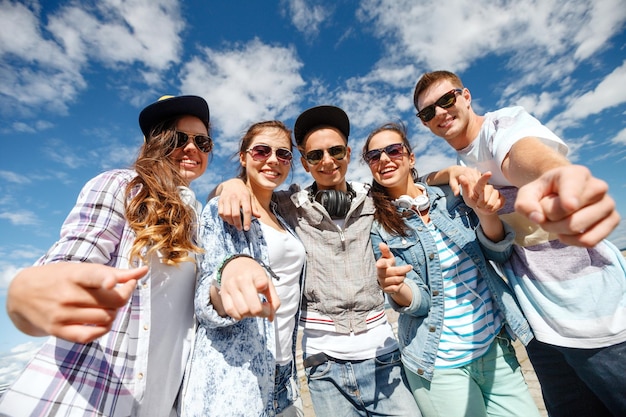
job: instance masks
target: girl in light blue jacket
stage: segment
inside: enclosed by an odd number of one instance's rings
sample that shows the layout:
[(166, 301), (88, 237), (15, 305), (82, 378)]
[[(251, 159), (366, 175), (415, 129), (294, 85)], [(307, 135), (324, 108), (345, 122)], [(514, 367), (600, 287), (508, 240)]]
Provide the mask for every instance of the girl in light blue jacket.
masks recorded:
[(400, 313), (398, 335), (404, 364), (411, 389), (424, 416), (539, 416), (524, 380), (509, 337), (518, 337), (526, 345), (533, 335), (509, 288), (494, 270), (490, 262), (503, 262), (510, 256), (514, 235), (499, 219), (496, 212), (505, 202), (496, 189), (487, 184), (489, 173), (475, 178), (462, 177), (463, 198), (454, 196), (448, 187), (430, 187), (416, 181), (415, 160), (403, 125), (391, 123), (382, 126), (369, 135), (363, 150), (363, 156), (373, 175), (372, 192), (377, 211), (372, 232), (372, 242), (377, 259), (378, 279), (392, 307)]
[(218, 214), (219, 199), (214, 197), (203, 210), (201, 222), (201, 240), (205, 254), (195, 296), (195, 309), (198, 326), (191, 360), (184, 387), (182, 416), (241, 417), (278, 416), (302, 416), (295, 357), (295, 348), (305, 257), (304, 247), (293, 231), (276, 212), (272, 198), (273, 192), (289, 175), (292, 158), (291, 131), (278, 121), (268, 121), (252, 125), (241, 141), (239, 155), (241, 167), (239, 177), (243, 179), (258, 203), (260, 217), (254, 218), (249, 231), (240, 231), (223, 221)]

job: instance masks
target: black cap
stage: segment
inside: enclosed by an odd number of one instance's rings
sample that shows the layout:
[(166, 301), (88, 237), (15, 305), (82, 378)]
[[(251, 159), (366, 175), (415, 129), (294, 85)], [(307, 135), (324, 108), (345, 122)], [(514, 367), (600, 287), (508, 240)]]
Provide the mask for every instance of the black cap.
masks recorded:
[(149, 105), (142, 110), (139, 116), (139, 121), (140, 127), (146, 139), (148, 138), (153, 127), (159, 123), (169, 119), (186, 115), (194, 116), (200, 119), (208, 129), (209, 123), (209, 110), (208, 105), (203, 98), (196, 96), (189, 95), (187, 96), (163, 96), (156, 102)]
[(339, 130), (347, 141), (350, 131), (350, 123), (347, 115), (340, 107), (326, 105), (311, 108), (300, 114), (295, 123), (294, 130), (295, 141), (298, 146), (302, 146), (305, 138), (309, 133), (317, 128), (326, 127), (333, 127)]

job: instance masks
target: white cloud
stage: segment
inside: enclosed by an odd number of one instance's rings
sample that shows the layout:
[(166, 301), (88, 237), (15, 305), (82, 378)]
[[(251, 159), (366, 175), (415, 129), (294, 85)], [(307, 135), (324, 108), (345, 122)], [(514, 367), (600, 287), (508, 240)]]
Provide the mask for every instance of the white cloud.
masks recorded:
[(522, 95), (513, 101), (514, 104), (522, 106), (530, 112), (534, 116), (541, 119), (559, 105), (562, 101), (557, 95), (550, 92), (542, 92)]
[(386, 43), (385, 61), (395, 61), (400, 64), (417, 66), (417, 73), (437, 69), (448, 69), (460, 73), (478, 60), (490, 57), (500, 57), (502, 67), (506, 67), (510, 74), (503, 88), (503, 98), (532, 85), (544, 87), (553, 84), (558, 88), (567, 89), (567, 84), (559, 84), (572, 74), (581, 60), (586, 59), (606, 46), (606, 41), (617, 32), (626, 20), (626, 8), (622, 7), (620, 0), (607, 0), (602, 2), (546, 0), (541, 2), (526, 0), (505, 3), (482, 0), (469, 3), (463, 0), (451, 0), (443, 2), (404, 0), (367, 0), (362, 3), (358, 16), (367, 23), (371, 23), (376, 35)]
[(255, 39), (247, 43), (234, 45), (221, 51), (204, 47), (203, 56), (192, 59), (184, 67), (181, 74), (181, 90), (193, 92), (204, 97), (209, 104), (212, 124), (229, 143), (218, 139), (220, 146), (218, 151), (233, 153), (240, 136), (249, 124), (262, 120), (275, 119), (283, 119), (294, 115), (297, 111), (294, 107), (302, 98), (300, 91), (305, 84), (299, 72), (303, 64), (298, 58), (294, 49), (290, 47), (269, 45)]
[(569, 124), (571, 119), (581, 121), (590, 116), (599, 113), (608, 108), (614, 107), (621, 104), (626, 103), (626, 91), (624, 87), (626, 84), (626, 61), (624, 61), (621, 66), (616, 68), (601, 81), (592, 91), (588, 91), (581, 95), (573, 97), (569, 102), (566, 110), (561, 114), (557, 120), (560, 123), (564, 123)]
[[(444, 68), (459, 71), (467, 67), (473, 61), (490, 53), (503, 54), (518, 48), (523, 39), (528, 40), (530, 22), (523, 11), (528, 2), (510, 2), (505, 6), (486, 0), (469, 3), (461, 0), (450, 0), (443, 3), (407, 0), (372, 0), (363, 2), (361, 9), (363, 18), (374, 20), (373, 27), (378, 36), (389, 41), (391, 56), (396, 56), (400, 60), (412, 61), (429, 69), (437, 69)], [(535, 35), (530, 35), (531, 43), (540, 43)], [(535, 18), (541, 18), (541, 13), (534, 12)]]
[(30, 245), (16, 245), (8, 247), (6, 246), (0, 248), (0, 290), (3, 292), (18, 272), (19, 273), (24, 267), (31, 266), (42, 254), (42, 250)]
[(30, 342), (29, 342), (18, 345), (12, 348), (9, 353), (0, 356), (0, 386), (12, 383), (23, 370), (26, 365), (34, 356), (41, 347), (41, 346), (46, 339), (40, 338)]
[(295, 28), (304, 35), (306, 39), (311, 39), (317, 36), (319, 32), (321, 24), (330, 17), (332, 11), (319, 4), (311, 4), (311, 1), (299, 0), (283, 0), (281, 3), (287, 7), (287, 12)]
[(57, 14), (52, 16), (47, 29), (51, 31), (63, 46), (68, 56), (79, 60), (86, 56), (93, 57), (108, 66), (114, 66), (121, 63), (128, 64), (139, 62), (152, 69), (163, 70), (179, 58), (182, 48), (180, 34), (184, 27), (180, 14), (178, 1), (170, 0), (131, 0), (122, 2), (115, 0), (96, 1), (97, 9), (91, 9), (87, 6), (77, 4), (64, 8)]
[(14, 172), (2, 170), (0, 170), (0, 178), (4, 181), (17, 184), (26, 184), (31, 182), (31, 180), (23, 175)]
[(617, 134), (612, 140), (613, 143), (618, 144), (626, 145), (626, 127), (619, 132)]
[(576, 40), (579, 44), (575, 54), (577, 59), (586, 59), (600, 49), (606, 47), (607, 42), (620, 28), (626, 18), (626, 9), (622, 0), (602, 0), (589, 3), (589, 7), (588, 19), (585, 25), (579, 27), (575, 35)]
[(12, 264), (9, 264), (5, 262), (0, 262), (0, 291), (5, 292), (9, 285), (12, 280), (19, 271), (23, 269)]
[(5, 211), (0, 213), (0, 219), (6, 219), (10, 221), (14, 225), (37, 225), (39, 222), (37, 216), (33, 211), (23, 210), (19, 212), (9, 212)]
[(57, 162), (68, 168), (75, 169), (91, 163), (91, 161), (87, 161), (83, 152), (71, 146), (65, 141), (51, 138), (47, 140), (46, 144), (43, 147), (43, 151), (50, 160)]
[[(5, 87), (0, 101), (0, 111), (26, 114), (37, 112), (43, 106), (61, 114), (65, 113), (68, 105), (87, 85), (82, 73), (95, 61), (117, 70), (136, 63), (143, 67), (142, 71), (131, 72), (142, 76), (142, 82), (151, 85), (161, 83), (161, 74), (181, 58), (182, 48), (181, 32), (184, 28), (177, 0), (132, 0), (121, 2), (114, 0), (95, 1), (96, 8), (76, 2), (61, 7), (53, 14), (41, 17), (37, 2), (33, 2), (30, 9), (26, 5), (4, 0), (0, 9), (0, 25), (3, 33), (11, 33), (11, 42), (0, 42), (0, 80)], [(17, 63), (21, 71), (14, 71)]]

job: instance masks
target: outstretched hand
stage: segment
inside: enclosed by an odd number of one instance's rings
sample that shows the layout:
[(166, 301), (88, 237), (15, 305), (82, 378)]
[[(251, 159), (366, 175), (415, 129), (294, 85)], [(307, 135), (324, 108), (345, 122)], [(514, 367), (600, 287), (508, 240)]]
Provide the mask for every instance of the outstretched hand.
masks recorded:
[(376, 262), (377, 274), (377, 278), (379, 285), (384, 293), (392, 295), (398, 294), (405, 285), (404, 281), (408, 272), (412, 270), (411, 265), (406, 265), (396, 266), (394, 255), (391, 252), (387, 244), (382, 242), (378, 244), (382, 255)]
[(448, 184), (456, 197), (459, 195), (461, 190), (459, 179), (462, 175), (471, 181), (477, 182), (481, 176), (481, 173), (477, 169), (459, 165), (453, 165), (446, 168), (430, 174), (427, 179), (427, 183), (430, 185), (441, 185)]
[(148, 267), (124, 270), (98, 264), (62, 262), (26, 268), (15, 277), (10, 285), (7, 296), (7, 311), (15, 326), (25, 333), (34, 336), (52, 335), (75, 343), (87, 343), (107, 333), (116, 317), (118, 309), (124, 306), (130, 298), (138, 280), (148, 272)]
[[(277, 311), (281, 304), (272, 281), (262, 266), (252, 258), (242, 257), (230, 261), (222, 271), (221, 287), (219, 293), (220, 300), (211, 299), (218, 311), (222, 309), (229, 316), (240, 321), (243, 317), (261, 317), (273, 320)], [(222, 306), (216, 305), (215, 300)]]
[(563, 243), (576, 246), (593, 247), (610, 234), (619, 225), (620, 217), (615, 208), (615, 202), (608, 194), (608, 185), (603, 181), (592, 176), (590, 172), (586, 167), (579, 165), (567, 165), (548, 171), (535, 180), (521, 187), (518, 192), (515, 204), (515, 210), (541, 226), (545, 230), (556, 234)]
[(462, 196), (467, 206), (471, 208), (479, 215), (490, 215), (495, 214), (505, 205), (505, 197), (500, 194), (501, 193), (488, 183), (492, 175), (491, 171), (487, 171), (477, 178), (474, 175), (470, 178), (463, 174), (458, 177), (458, 181), (463, 191)]

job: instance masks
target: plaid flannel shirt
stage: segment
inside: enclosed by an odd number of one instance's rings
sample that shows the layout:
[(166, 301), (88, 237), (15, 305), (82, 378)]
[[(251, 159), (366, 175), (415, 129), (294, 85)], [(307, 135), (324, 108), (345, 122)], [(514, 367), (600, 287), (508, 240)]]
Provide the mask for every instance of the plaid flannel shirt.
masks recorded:
[[(139, 281), (129, 303), (119, 310), (110, 332), (89, 344), (77, 344), (54, 337), (50, 338), (2, 398), (0, 409), (0, 416), (135, 416), (146, 386), (146, 377), (150, 331), (140, 331), (140, 323), (150, 323), (150, 272)], [(124, 269), (130, 267), (128, 256), (135, 236), (125, 219), (125, 192), (128, 184), (137, 174), (132, 170), (113, 170), (99, 175), (88, 182), (83, 188), (73, 208), (62, 226), (61, 237), (36, 264), (46, 264), (56, 262), (80, 262), (97, 263)], [(170, 410), (163, 410), (163, 415), (168, 417)]]

